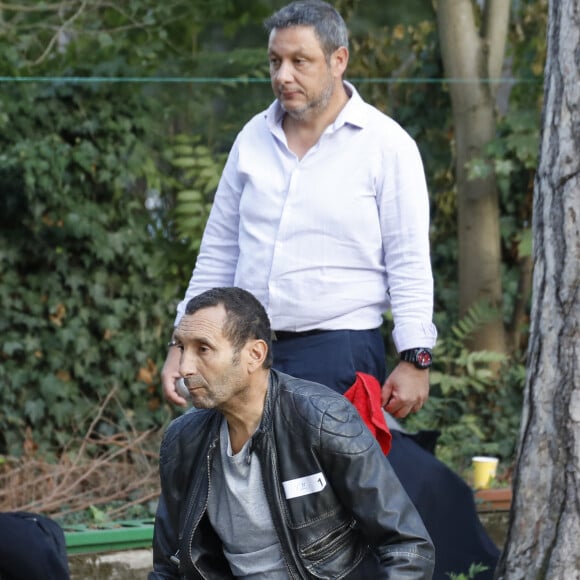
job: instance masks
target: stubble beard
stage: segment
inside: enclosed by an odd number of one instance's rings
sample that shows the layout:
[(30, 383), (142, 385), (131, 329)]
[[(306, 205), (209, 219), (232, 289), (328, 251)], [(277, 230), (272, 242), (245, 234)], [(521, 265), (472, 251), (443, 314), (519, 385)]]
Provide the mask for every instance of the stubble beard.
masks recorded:
[(190, 377), (184, 381), (190, 391), (190, 396), (193, 406), (199, 409), (218, 409), (231, 398), (233, 394), (237, 394), (244, 388), (235, 371), (239, 364), (239, 358), (235, 354), (232, 360), (233, 367), (230, 373), (225, 374), (220, 377), (219, 386), (213, 385), (212, 387), (201, 377)]
[(284, 106), (283, 102), (279, 99), (279, 102), (283, 110), (293, 119), (297, 121), (303, 121), (308, 120), (323, 112), (327, 108), (334, 93), (334, 85), (330, 76), (329, 78), (329, 82), (318, 97), (308, 102), (301, 108), (289, 110)]

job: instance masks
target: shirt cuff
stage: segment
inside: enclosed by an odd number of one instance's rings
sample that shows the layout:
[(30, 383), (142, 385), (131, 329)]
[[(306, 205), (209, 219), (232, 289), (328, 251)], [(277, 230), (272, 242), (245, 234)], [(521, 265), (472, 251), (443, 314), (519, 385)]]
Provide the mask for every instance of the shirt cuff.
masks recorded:
[(405, 350), (422, 347), (431, 349), (435, 346), (437, 338), (437, 331), (435, 326), (432, 322), (426, 323), (419, 322), (415, 323), (408, 322), (403, 325), (399, 325), (395, 326), (392, 335), (395, 346), (399, 353)]

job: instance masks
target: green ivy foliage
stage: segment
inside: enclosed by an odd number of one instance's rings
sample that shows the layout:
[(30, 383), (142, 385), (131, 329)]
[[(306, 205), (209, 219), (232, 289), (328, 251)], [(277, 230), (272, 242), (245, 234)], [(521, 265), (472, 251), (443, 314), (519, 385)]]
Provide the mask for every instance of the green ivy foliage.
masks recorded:
[(0, 222), (0, 303), (3, 314), (0, 321), (0, 453), (20, 456), (24, 444), (46, 450), (64, 445), (73, 434), (82, 435), (99, 402), (114, 388), (122, 409), (98, 426), (105, 434), (134, 427), (145, 429), (162, 422), (157, 370), (173, 312), (167, 297), (175, 292), (175, 283), (167, 274), (161, 236), (146, 205), (150, 193), (146, 173), (151, 170), (150, 149), (143, 144), (155, 112), (151, 101), (132, 91), (89, 86), (21, 84), (4, 91), (0, 116)]

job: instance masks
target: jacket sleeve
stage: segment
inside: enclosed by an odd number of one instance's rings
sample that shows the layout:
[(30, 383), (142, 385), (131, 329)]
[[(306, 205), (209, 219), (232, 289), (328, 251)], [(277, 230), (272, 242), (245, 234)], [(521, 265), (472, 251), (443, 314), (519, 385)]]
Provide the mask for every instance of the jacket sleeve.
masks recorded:
[(171, 561), (171, 556), (177, 553), (179, 545), (179, 516), (178, 509), (181, 502), (180, 491), (187, 488), (176, 479), (180, 472), (174, 467), (180, 463), (177, 451), (177, 442), (174, 435), (176, 431), (171, 425), (165, 434), (161, 445), (160, 460), (161, 493), (155, 518), (153, 542), (153, 571), (149, 573), (148, 580), (180, 580), (178, 566)]
[(423, 580), (431, 578), (434, 570), (434, 547), (427, 531), (419, 515), (377, 442), (361, 420), (355, 408), (345, 398), (343, 404), (338, 404), (325, 413), (320, 434), (320, 456), (323, 468), (342, 504), (350, 510), (360, 526), (362, 532), (373, 547), (381, 563), (384, 579), (412, 579)]

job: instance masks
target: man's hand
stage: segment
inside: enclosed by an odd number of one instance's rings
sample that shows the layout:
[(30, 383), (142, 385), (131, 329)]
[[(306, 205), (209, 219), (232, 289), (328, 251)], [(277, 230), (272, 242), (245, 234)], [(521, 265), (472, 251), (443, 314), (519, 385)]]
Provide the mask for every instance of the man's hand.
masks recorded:
[(389, 375), (382, 388), (382, 404), (385, 410), (395, 417), (400, 418), (406, 417), (411, 412), (415, 412), (419, 411), (428, 398), (429, 390), (429, 371), (418, 369), (411, 363), (401, 361)]
[(181, 406), (187, 406), (187, 401), (177, 392), (176, 382), (180, 377), (179, 369), (180, 355), (181, 354), (179, 349), (173, 346), (169, 348), (167, 356), (161, 372), (161, 377), (164, 397), (171, 403)]

